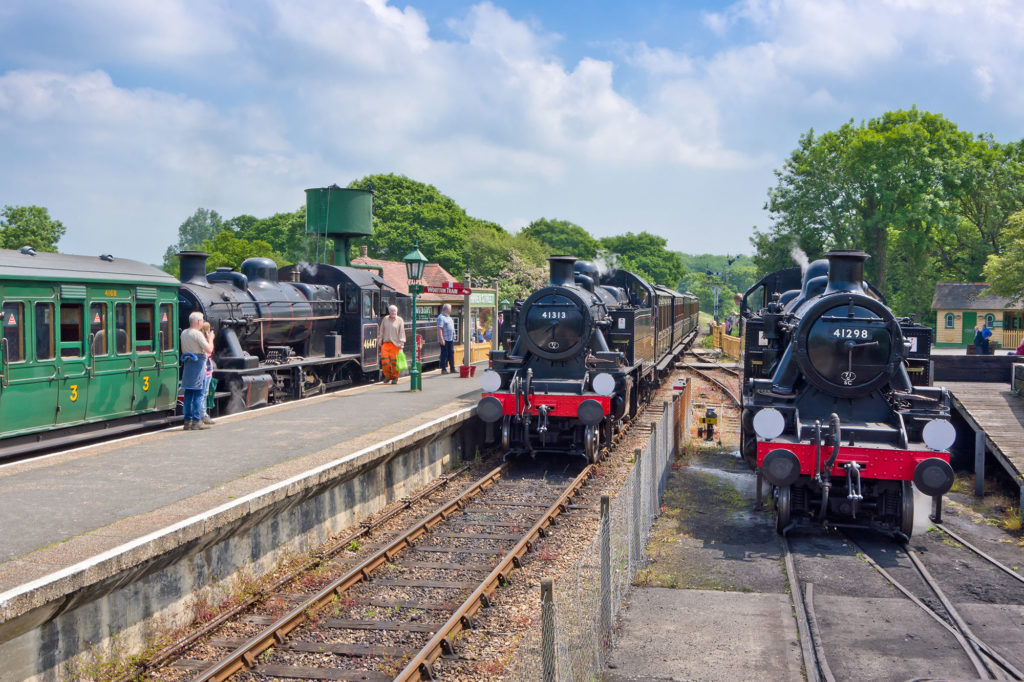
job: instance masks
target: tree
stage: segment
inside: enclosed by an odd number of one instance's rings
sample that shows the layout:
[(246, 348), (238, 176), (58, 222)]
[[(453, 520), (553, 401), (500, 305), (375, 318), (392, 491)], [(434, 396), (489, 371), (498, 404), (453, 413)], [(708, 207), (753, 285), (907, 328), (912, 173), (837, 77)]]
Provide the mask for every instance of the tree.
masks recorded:
[(541, 218), (532, 222), (519, 233), (547, 246), (549, 250), (549, 255), (572, 255), (581, 260), (589, 260), (595, 257), (597, 250), (600, 245), (598, 241), (594, 238), (581, 226), (565, 220)]
[(307, 235), (305, 231), (305, 207), (303, 206), (291, 212), (277, 213), (267, 218), (257, 219), (247, 215), (239, 216), (228, 221), (227, 225), (236, 226), (235, 234), (238, 238), (253, 241), (261, 240), (269, 244), (288, 263), (317, 260), (316, 248), (319, 244), (319, 260), (325, 260), (324, 254), (333, 253), (333, 242), (314, 235)]
[(1024, 299), (1024, 210), (1011, 215), (1000, 237), (1003, 248), (1002, 253), (990, 255), (984, 269), (985, 280), (990, 284), (992, 293), (1017, 301)]
[(24, 246), (30, 246), (38, 251), (57, 252), (57, 244), (66, 231), (65, 227), (60, 221), (50, 218), (47, 208), (34, 206), (5, 206), (0, 214), (0, 247), (8, 249), (19, 249)]
[(177, 271), (177, 261), (176, 254), (181, 251), (197, 249), (205, 241), (213, 238), (225, 229), (225, 224), (219, 214), (215, 211), (199, 207), (195, 212), (178, 227), (178, 240), (165, 250), (162, 269), (168, 272)]
[(376, 258), (400, 261), (412, 248), (415, 242), (431, 262), (437, 262), (458, 278), (466, 268), (465, 245), (472, 220), (454, 200), (440, 193), (434, 186), (415, 181), (407, 177), (393, 174), (369, 175), (351, 183), (349, 187), (373, 191), (373, 212), (374, 234), (366, 240), (369, 254)]
[(676, 288), (686, 272), (679, 254), (666, 248), (667, 239), (645, 232), (634, 234), (628, 231), (627, 234), (600, 239), (601, 246), (617, 256), (616, 264), (619, 268), (637, 272), (653, 283), (661, 284), (672, 289)]
[(935, 282), (941, 278), (970, 279), (977, 275), (986, 255), (998, 249), (999, 228), (1024, 199), (1024, 166), (1018, 145), (999, 146), (987, 137), (974, 138), (943, 116), (914, 109), (889, 112), (859, 125), (852, 122), (817, 137), (813, 130), (801, 137), (797, 148), (776, 175), (779, 183), (769, 191), (767, 206), (774, 222), (767, 232), (755, 232), (751, 240), (758, 252), (754, 260), (763, 272), (793, 265), (788, 255), (797, 246), (812, 260), (834, 247), (861, 248), (872, 256), (866, 266), (866, 277), (884, 293), (898, 314), (915, 313), (930, 320), (930, 302)]
[(499, 285), (514, 254), (526, 267), (544, 269), (548, 248), (544, 245), (522, 234), (511, 235), (495, 224), (482, 221), (475, 221), (468, 230), (465, 252), (466, 263), (469, 263), (474, 282), (480, 282), (486, 285)]

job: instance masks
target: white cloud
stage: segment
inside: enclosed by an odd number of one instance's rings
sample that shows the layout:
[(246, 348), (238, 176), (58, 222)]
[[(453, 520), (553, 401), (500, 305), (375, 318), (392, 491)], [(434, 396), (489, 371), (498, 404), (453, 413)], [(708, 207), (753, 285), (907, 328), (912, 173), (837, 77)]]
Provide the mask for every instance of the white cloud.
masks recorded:
[(180, 222), (200, 205), (231, 215), (289, 210), (302, 203), (302, 188), (348, 180), (372, 172), (399, 172), (435, 184), (476, 214), (513, 227), (543, 213), (573, 219), (599, 234), (641, 229), (662, 230), (679, 249), (713, 250), (717, 235), (732, 234), (731, 251), (752, 223), (765, 224), (761, 207), (772, 172), (802, 132), (881, 114), (886, 109), (943, 102), (979, 118), (957, 122), (976, 133), (992, 129), (987, 120), (1018, 121), (1024, 110), (1024, 8), (1013, 0), (973, 3), (966, 0), (743, 0), (701, 18), (713, 45), (701, 53), (681, 44), (613, 43), (610, 57), (595, 52), (567, 63), (558, 50), (569, 40), (583, 41), (519, 18), (493, 1), (474, 5), (441, 26), (432, 26), (416, 5), (393, 5), (381, 0), (268, 0), (240, 3), (223, 0), (167, 0), (158, 4), (110, 0), (60, 0), (44, 5), (13, 0), (0, 8), (0, 134), (7, 148), (0, 172), (1, 202), (45, 204), (71, 227), (63, 248), (95, 251), (91, 243), (118, 231), (120, 243), (149, 260), (157, 258)]

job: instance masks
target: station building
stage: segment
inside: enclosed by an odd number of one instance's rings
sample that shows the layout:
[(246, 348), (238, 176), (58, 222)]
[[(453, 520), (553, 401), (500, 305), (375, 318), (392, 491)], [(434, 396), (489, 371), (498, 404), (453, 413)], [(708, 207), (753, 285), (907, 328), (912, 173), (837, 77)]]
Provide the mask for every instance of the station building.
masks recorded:
[(940, 282), (936, 284), (931, 308), (936, 311), (936, 344), (940, 346), (960, 346), (973, 344), (975, 328), (984, 321), (993, 333), (989, 343), (996, 348), (1016, 348), (1024, 338), (1024, 310), (1020, 304), (990, 293), (988, 283), (966, 283)]

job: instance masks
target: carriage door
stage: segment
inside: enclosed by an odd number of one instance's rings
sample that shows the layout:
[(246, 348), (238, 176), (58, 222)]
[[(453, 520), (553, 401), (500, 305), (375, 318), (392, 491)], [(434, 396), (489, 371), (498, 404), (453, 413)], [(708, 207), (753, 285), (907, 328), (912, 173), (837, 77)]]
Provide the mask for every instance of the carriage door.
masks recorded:
[[(139, 301), (135, 305), (134, 329), (136, 364), (133, 410), (138, 411), (147, 411), (155, 408), (156, 387), (159, 379), (156, 324), (156, 307), (154, 301), (145, 302)], [(137, 295), (140, 299), (144, 295), (143, 288), (139, 286)], [(156, 294), (155, 289), (151, 294), (154, 299)]]
[[(44, 355), (42, 362), (37, 362), (33, 353), (34, 327), (31, 316), (35, 305), (32, 301), (5, 299), (2, 304), (3, 324), (3, 336), (0, 345), (0, 421), (6, 434), (53, 424), (55, 419), (54, 406), (56, 398), (56, 388), (52, 376), (54, 370), (52, 353)], [(52, 312), (52, 303), (40, 303), (41, 306), (49, 306)]]
[(159, 350), (157, 365), (158, 373), (156, 384), (150, 379), (148, 391), (152, 394), (151, 400), (155, 401), (154, 407), (159, 410), (166, 409), (173, 409), (176, 405), (179, 371), (178, 372), (179, 358), (177, 350), (177, 343), (178, 339), (176, 321), (177, 317), (172, 303), (159, 303), (157, 311), (157, 338), (155, 342)]
[[(89, 381), (89, 368), (85, 352), (84, 303), (86, 287), (78, 285), (62, 285), (62, 297), (58, 309), (58, 352), (57, 365), (58, 394), (56, 418), (57, 424), (67, 424), (84, 420), (87, 412)], [(65, 300), (70, 297), (78, 300)]]
[(106, 418), (123, 416), (131, 413), (133, 391), (134, 387), (129, 324), (131, 320), (130, 301), (116, 301), (117, 296), (128, 297), (128, 289), (110, 289), (103, 292), (105, 300), (92, 302), (89, 307), (91, 364), (92, 372), (90, 410), (89, 418)]

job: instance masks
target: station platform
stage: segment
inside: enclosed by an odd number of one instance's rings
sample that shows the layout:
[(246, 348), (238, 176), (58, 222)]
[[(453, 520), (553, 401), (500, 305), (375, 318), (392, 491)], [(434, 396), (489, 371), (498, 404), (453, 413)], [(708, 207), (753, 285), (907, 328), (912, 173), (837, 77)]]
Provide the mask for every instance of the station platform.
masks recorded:
[[(1014, 396), (1008, 383), (962, 382), (936, 382), (950, 391), (954, 408), (973, 430), (977, 434), (982, 434), (984, 447), (1020, 488), (1020, 504), (1024, 505), (1024, 396)], [(984, 469), (984, 459), (980, 462), (983, 475)]]
[(437, 370), (423, 374), (423, 392), (409, 392), (407, 376), (397, 384), (371, 384), (313, 398), (219, 418), (208, 430), (184, 432), (179, 427), (0, 466), (0, 623), (24, 609), (13, 598), (46, 581), (59, 582), (60, 572), (91, 558), (103, 557), (154, 534), (195, 519), (197, 515), (228, 506), (271, 486), (390, 441), (434, 423), (444, 426), (468, 418), (480, 395), (478, 379), (461, 379), (456, 375), (441, 375)]

